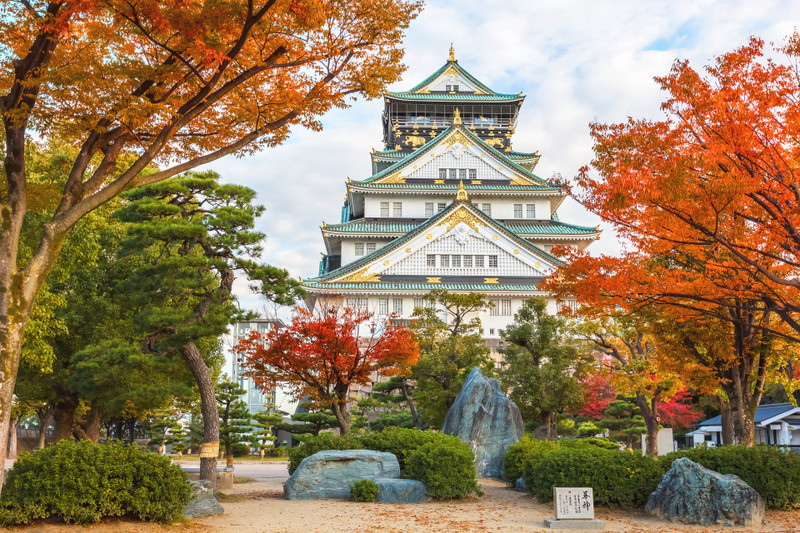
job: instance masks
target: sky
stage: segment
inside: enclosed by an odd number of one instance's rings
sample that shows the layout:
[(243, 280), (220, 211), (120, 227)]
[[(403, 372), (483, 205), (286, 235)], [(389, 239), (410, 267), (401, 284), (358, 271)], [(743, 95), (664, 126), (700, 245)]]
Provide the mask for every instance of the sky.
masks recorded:
[[(661, 119), (660, 104), (665, 97), (652, 78), (667, 74), (675, 59), (687, 59), (696, 70), (708, 65), (715, 57), (743, 45), (754, 35), (779, 46), (800, 21), (800, 0), (558, 0), (429, 0), (422, 13), (413, 21), (404, 40), (408, 70), (389, 90), (400, 91), (411, 88), (446, 63), (451, 42), (460, 65), (495, 91), (526, 94), (512, 142), (516, 151), (539, 151), (542, 156), (534, 172), (545, 180), (557, 174), (570, 179), (593, 159), (589, 123), (617, 123), (633, 118)], [(382, 148), (381, 99), (357, 100), (347, 109), (332, 111), (323, 117), (324, 131), (314, 132), (297, 127), (285, 144), (244, 158), (227, 157), (205, 167), (218, 171), (224, 180), (256, 189), (258, 202), (267, 208), (258, 226), (267, 236), (262, 260), (301, 278), (315, 277), (324, 247), (320, 229), (322, 222), (338, 223), (348, 177), (358, 181), (371, 175), (369, 151)], [(558, 210), (560, 220), (583, 225), (600, 225), (603, 235), (588, 250), (594, 254), (617, 254), (622, 246), (609, 227), (569, 198)], [(268, 312), (271, 308), (247, 293), (245, 281), (236, 285), (243, 307)]]

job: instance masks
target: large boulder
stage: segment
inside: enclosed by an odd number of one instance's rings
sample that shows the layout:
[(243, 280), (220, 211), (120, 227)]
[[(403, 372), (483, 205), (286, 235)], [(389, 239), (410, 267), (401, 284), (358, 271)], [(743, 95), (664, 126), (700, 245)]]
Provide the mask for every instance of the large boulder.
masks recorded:
[(647, 512), (670, 521), (704, 525), (715, 524), (752, 526), (761, 524), (765, 508), (763, 500), (759, 494), (737, 476), (730, 474), (724, 475), (704, 467), (686, 458), (680, 458), (673, 462), (672, 467), (663, 477), (656, 490), (650, 494), (646, 507)]
[(189, 500), (185, 507), (183, 513), (186, 519), (190, 519), (220, 514), (224, 513), (224, 509), (214, 496), (212, 483), (209, 481), (189, 481), (192, 487), (192, 492)]
[(443, 427), (443, 432), (456, 436), (470, 445), (475, 455), (476, 474), (480, 477), (501, 477), (503, 455), (510, 444), (517, 442), (523, 433), (523, 424), (519, 408), (502, 393), (499, 382), (495, 379), (486, 378), (476, 366), (470, 373), (456, 400), (448, 412)]
[(383, 503), (424, 503), (430, 499), (427, 493), (427, 487), (423, 482), (407, 479), (377, 479), (375, 482), (379, 489), (379, 494), (375, 501)]
[(378, 479), (400, 477), (400, 468), (396, 456), (390, 453), (367, 450), (325, 450), (305, 458), (284, 485), (285, 498), (291, 500), (336, 499), (351, 499), (350, 486), (354, 481), (369, 479), (374, 481)]

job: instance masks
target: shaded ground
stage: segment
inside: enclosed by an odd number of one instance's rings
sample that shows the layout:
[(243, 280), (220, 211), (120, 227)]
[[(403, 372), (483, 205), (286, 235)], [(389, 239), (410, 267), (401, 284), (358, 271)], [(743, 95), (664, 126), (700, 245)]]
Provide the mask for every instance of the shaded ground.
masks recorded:
[[(383, 533), (471, 532), (510, 533), (514, 532), (553, 531), (543, 527), (543, 519), (553, 517), (552, 504), (538, 504), (530, 496), (507, 489), (503, 483), (492, 480), (481, 480), (485, 497), (455, 502), (432, 502), (414, 505), (356, 503), (347, 501), (287, 501), (282, 499), (282, 484), (288, 476), (285, 464), (259, 464), (248, 463), (235, 466), (236, 475), (256, 479), (253, 483), (236, 484), (229, 494), (244, 499), (224, 504), (226, 512), (222, 515), (166, 526), (113, 520), (86, 528), (52, 523), (38, 523), (15, 531), (51, 533), (79, 533), (88, 529), (97, 533), (125, 532), (218, 532), (291, 533), (364, 532), (379, 531)], [(643, 513), (599, 509), (596, 517), (607, 521), (607, 531), (635, 533), (642, 532), (731, 532), (744, 531), (778, 533), (800, 533), (800, 512), (767, 512), (764, 524), (757, 528), (723, 527), (697, 527), (672, 524), (652, 519)]]

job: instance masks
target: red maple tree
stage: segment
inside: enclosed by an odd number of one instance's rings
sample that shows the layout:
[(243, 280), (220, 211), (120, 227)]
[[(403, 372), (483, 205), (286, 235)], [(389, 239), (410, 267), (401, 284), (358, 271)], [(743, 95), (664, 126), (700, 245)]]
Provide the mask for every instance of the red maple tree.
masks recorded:
[(342, 433), (349, 433), (351, 426), (350, 414), (347, 405), (351, 400), (349, 393), (351, 386), (371, 384), (375, 371), (387, 376), (404, 372), (419, 359), (419, 346), (410, 330), (404, 326), (394, 326), (377, 321), (371, 313), (332, 307), (314, 313), (297, 307), (290, 325), (282, 329), (273, 330), (263, 336), (254, 331), (234, 348), (244, 359), (244, 365), (253, 381), (265, 390), (269, 390), (277, 384), (285, 385), (297, 399), (309, 395), (319, 405), (331, 408), (339, 423)]

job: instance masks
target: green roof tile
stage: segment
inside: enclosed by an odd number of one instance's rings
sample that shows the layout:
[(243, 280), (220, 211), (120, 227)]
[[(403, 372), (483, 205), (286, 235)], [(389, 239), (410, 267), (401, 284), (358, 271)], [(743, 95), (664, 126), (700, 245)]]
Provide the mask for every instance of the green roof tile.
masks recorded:
[(524, 96), (519, 95), (505, 94), (487, 95), (464, 93), (422, 93), (400, 92), (387, 92), (387, 96), (398, 99), (419, 100), (426, 100), (476, 102), (496, 102), (519, 101), (523, 100)]
[[(383, 219), (358, 219), (344, 223), (325, 226), (324, 231), (346, 233), (391, 233), (406, 234), (425, 222), (418, 220), (397, 220), (387, 221)], [(594, 227), (587, 227), (552, 221), (543, 220), (541, 221), (519, 222), (506, 221), (504, 225), (510, 230), (519, 234), (566, 235), (580, 235), (595, 234), (599, 231)]]
[(538, 290), (536, 285), (526, 284), (481, 284), (459, 283), (404, 283), (400, 282), (388, 283), (373, 282), (365, 283), (342, 283), (338, 282), (330, 283), (320, 282), (309, 279), (302, 282), (303, 287), (316, 288), (346, 289), (361, 290), (420, 290), (429, 291), (436, 288), (452, 290), (489, 293), (497, 291), (523, 291), (528, 292)]

